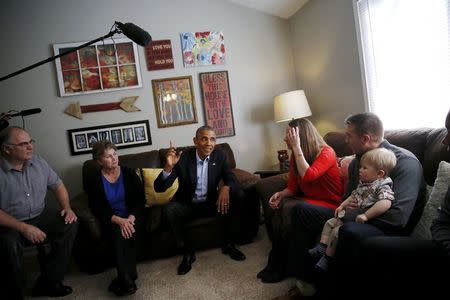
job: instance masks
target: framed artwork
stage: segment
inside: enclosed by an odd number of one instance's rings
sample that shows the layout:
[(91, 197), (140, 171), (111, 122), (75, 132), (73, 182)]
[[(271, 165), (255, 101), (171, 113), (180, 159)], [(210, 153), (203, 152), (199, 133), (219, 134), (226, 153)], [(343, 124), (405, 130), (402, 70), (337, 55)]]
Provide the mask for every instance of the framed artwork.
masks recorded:
[(181, 42), (184, 67), (186, 67), (216, 65), (221, 65), (225, 64), (225, 50), (223, 33), (219, 31), (207, 31), (205, 32), (189, 32), (181, 33)]
[(152, 145), (148, 119), (147, 120), (138, 121), (123, 123), (75, 129), (68, 130), (69, 141), (71, 153), (73, 155), (91, 153), (93, 145), (100, 140), (107, 139), (116, 145), (118, 149), (148, 145)]
[[(60, 96), (70, 96), (84, 94), (135, 88), (142, 88), (142, 83), (136, 43), (126, 38), (115, 39), (115, 44), (110, 40), (96, 43), (63, 56), (55, 60), (56, 66), (59, 90)], [(55, 55), (68, 51), (83, 44), (83, 42), (75, 43), (53, 44)]]
[(215, 131), (217, 137), (235, 136), (235, 132), (233, 115), (228, 76), (228, 71), (219, 71), (215, 72), (199, 73), (200, 81), (206, 125), (211, 126)]
[(183, 77), (177, 77), (152, 80), (153, 93), (157, 118), (158, 128), (168, 127), (189, 124), (198, 122), (197, 119), (194, 94), (192, 80), (192, 76), (185, 76)]

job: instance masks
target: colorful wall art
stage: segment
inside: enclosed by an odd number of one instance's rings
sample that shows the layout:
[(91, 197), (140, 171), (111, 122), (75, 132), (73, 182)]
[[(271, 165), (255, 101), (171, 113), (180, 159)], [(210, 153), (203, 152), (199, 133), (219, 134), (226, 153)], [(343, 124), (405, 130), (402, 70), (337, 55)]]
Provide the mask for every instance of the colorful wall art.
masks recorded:
[(187, 67), (199, 66), (220, 65), (225, 64), (225, 50), (223, 33), (219, 31), (208, 31), (204, 32), (189, 32), (181, 33), (181, 42), (184, 66)]

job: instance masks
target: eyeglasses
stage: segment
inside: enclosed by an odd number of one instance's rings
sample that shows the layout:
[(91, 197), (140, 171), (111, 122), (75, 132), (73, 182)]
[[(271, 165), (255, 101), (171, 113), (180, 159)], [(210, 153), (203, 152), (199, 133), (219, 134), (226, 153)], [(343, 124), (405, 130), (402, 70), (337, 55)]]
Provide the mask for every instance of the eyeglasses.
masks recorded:
[(15, 144), (9, 143), (7, 143), (8, 145), (20, 147), (24, 147), (33, 145), (36, 141), (33, 139), (31, 139), (31, 140)]

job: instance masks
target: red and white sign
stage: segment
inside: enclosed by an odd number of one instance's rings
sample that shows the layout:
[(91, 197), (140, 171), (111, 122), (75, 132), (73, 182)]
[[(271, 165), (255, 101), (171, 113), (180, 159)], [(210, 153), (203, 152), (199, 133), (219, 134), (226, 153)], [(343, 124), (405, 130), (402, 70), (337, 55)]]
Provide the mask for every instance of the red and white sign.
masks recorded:
[(172, 49), (171, 42), (170, 40), (159, 40), (157, 41), (153, 41), (146, 46), (145, 50), (147, 62), (147, 66), (149, 71), (166, 69), (173, 69), (174, 65)]

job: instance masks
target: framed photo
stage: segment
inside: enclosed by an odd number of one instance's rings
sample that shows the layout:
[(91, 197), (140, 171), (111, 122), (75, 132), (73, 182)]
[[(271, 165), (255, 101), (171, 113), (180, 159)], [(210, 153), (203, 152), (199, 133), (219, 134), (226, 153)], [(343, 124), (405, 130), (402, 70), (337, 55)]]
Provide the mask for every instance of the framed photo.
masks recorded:
[[(115, 44), (110, 40), (101, 41), (63, 56), (55, 60), (60, 96), (68, 96), (126, 89), (137, 88), (142, 87), (142, 83), (137, 48), (136, 44), (126, 38), (115, 39)], [(68, 51), (83, 44), (83, 42), (75, 43), (53, 44), (55, 55)]]
[(153, 93), (157, 118), (158, 128), (168, 127), (189, 124), (198, 122), (197, 119), (194, 94), (192, 80), (192, 76), (185, 76), (183, 77), (168, 78), (152, 80)]
[(123, 123), (75, 129), (68, 130), (69, 142), (72, 155), (91, 153), (93, 145), (98, 141), (105, 139), (109, 140), (116, 145), (118, 149), (148, 145), (152, 145), (148, 119), (147, 120), (138, 121)]
[(200, 73), (200, 83), (202, 94), (206, 125), (211, 126), (215, 131), (217, 137), (235, 136), (235, 132), (233, 115), (228, 76), (228, 71), (219, 71), (213, 72)]

